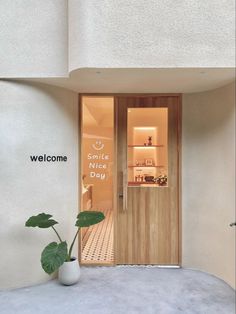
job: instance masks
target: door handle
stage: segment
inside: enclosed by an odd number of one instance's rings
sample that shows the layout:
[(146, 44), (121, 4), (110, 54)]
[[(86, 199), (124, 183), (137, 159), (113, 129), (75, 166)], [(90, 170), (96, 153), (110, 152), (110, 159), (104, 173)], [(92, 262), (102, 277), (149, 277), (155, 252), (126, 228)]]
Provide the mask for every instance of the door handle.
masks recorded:
[(118, 195), (119, 198), (123, 198), (123, 194), (121, 193), (119, 194)]
[(127, 209), (127, 171), (126, 168), (123, 172), (123, 193), (121, 197), (123, 198), (123, 211), (126, 211)]
[(236, 222), (232, 222), (232, 224), (231, 222), (229, 226), (231, 227), (236, 226)]

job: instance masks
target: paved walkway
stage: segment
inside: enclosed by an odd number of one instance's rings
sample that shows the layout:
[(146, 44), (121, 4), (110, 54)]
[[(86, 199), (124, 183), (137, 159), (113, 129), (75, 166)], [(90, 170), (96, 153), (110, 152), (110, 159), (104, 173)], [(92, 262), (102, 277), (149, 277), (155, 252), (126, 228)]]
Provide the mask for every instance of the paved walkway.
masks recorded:
[(225, 283), (213, 276), (197, 271), (182, 269), (161, 269), (153, 267), (84, 267), (81, 270), (81, 278), (79, 283), (73, 286), (68, 287), (60, 285), (56, 280), (40, 285), (32, 287), (0, 292), (0, 314), (7, 314), (74, 314), (176, 314), (180, 313), (187, 314), (199, 313), (204, 314), (235, 314), (235, 299), (234, 290)]

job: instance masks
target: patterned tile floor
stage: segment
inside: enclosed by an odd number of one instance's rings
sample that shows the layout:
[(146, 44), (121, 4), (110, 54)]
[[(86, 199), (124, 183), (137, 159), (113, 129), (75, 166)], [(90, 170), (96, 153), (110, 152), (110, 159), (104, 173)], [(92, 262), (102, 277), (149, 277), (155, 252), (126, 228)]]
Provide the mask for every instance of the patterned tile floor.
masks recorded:
[(87, 263), (92, 262), (99, 262), (112, 263), (114, 260), (113, 236), (113, 211), (108, 209), (109, 210), (104, 210), (104, 214), (106, 218), (98, 224), (90, 227), (83, 233), (82, 248), (82, 255), (81, 257), (82, 261)]

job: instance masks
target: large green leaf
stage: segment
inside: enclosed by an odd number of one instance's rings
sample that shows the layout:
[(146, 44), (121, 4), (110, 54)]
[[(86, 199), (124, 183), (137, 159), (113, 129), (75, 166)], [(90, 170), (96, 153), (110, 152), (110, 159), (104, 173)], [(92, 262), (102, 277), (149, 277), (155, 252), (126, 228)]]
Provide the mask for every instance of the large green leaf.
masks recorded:
[(25, 224), (25, 226), (30, 227), (48, 228), (53, 226), (54, 225), (58, 223), (58, 222), (52, 219), (50, 219), (52, 216), (53, 215), (42, 213), (35, 216), (33, 216), (28, 219)]
[(76, 224), (74, 224), (78, 227), (88, 227), (90, 226), (98, 223), (105, 219), (105, 217), (103, 213), (102, 212), (94, 211), (83, 211), (78, 214)]
[(58, 244), (55, 242), (51, 243), (45, 247), (41, 255), (41, 263), (42, 267), (46, 273), (51, 274), (55, 271), (63, 264), (67, 257), (67, 244), (66, 242), (62, 242)]

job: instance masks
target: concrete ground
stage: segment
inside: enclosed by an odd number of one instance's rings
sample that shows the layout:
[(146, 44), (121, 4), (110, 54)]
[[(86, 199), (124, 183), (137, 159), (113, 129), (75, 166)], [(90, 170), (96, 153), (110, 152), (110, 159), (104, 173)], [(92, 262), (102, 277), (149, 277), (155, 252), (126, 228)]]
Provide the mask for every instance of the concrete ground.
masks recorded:
[(69, 313), (84, 314), (175, 314), (181, 313), (188, 314), (192, 313), (211, 314), (235, 314), (235, 295), (234, 290), (221, 280), (208, 274), (198, 271), (183, 269), (163, 269), (152, 267), (82, 267), (80, 280), (78, 284), (69, 287), (60, 285), (56, 280), (51, 281), (45, 284), (24, 288), (0, 292), (0, 313), (3, 314), (39, 314), (65, 314)]

